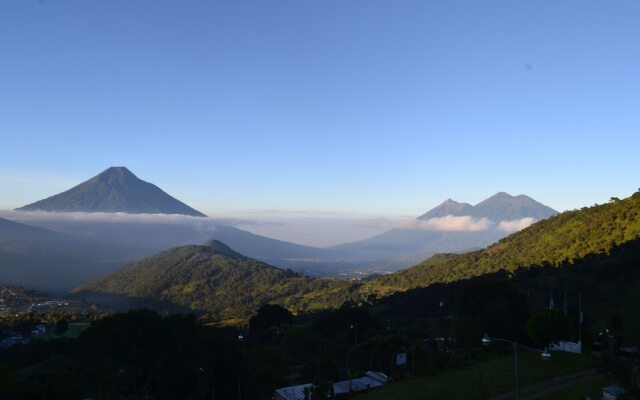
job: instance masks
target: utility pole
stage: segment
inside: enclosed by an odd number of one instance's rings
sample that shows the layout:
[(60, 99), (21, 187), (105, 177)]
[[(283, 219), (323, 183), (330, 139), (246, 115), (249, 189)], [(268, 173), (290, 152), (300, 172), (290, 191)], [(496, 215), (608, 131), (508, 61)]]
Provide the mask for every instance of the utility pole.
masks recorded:
[(358, 324), (356, 323), (353, 324), (354, 330), (354, 347), (357, 347), (357, 343), (358, 329)]
[(514, 340), (514, 356), (515, 378), (515, 400), (519, 400), (519, 357), (518, 342)]
[(446, 356), (447, 350), (447, 327), (446, 322), (445, 309), (444, 308), (445, 304), (444, 300), (441, 300), (439, 304), (441, 311), (441, 322), (443, 330), (443, 340), (444, 338), (443, 345), (443, 349)]
[(350, 324), (350, 328), (354, 330), (354, 346), (350, 349), (349, 349), (347, 353), (346, 360), (347, 371), (349, 383), (349, 393), (353, 392), (352, 391), (352, 375), (349, 366), (349, 356), (351, 352), (351, 350), (355, 349), (357, 346), (357, 322), (351, 325)]

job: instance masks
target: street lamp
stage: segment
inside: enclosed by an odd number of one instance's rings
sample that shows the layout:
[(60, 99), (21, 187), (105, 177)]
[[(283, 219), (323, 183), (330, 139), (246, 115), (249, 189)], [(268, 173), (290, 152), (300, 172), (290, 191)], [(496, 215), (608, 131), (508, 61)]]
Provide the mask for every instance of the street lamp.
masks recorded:
[[(241, 347), (240, 360), (240, 369), (239, 371), (237, 385), (238, 383), (238, 400), (242, 400), (242, 378), (244, 366), (244, 362), (242, 349), (243, 348)], [(242, 333), (239, 333), (237, 337), (238, 341), (242, 347), (242, 345), (244, 343), (245, 337)]]
[(545, 361), (551, 360), (550, 359), (551, 357), (551, 353), (550, 353), (548, 348), (549, 347), (545, 348), (541, 354), (542, 359)]
[(484, 346), (488, 346), (490, 345), (492, 341), (490, 337), (485, 332), (485, 334), (482, 339), (482, 343)]
[(509, 339), (494, 338), (490, 337), (486, 332), (482, 339), (482, 344), (487, 347), (494, 341), (499, 341), (509, 343), (514, 346), (514, 358), (515, 380), (515, 399), (519, 400), (519, 372), (518, 349), (518, 345), (517, 341), (507, 340)]

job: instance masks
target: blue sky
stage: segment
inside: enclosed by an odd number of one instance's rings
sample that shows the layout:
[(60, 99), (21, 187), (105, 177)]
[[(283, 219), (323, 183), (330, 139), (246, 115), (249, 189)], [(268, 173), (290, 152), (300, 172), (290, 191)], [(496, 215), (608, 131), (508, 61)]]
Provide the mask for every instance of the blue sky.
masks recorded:
[(126, 0), (3, 0), (0, 4), (0, 208), (12, 208), (57, 193), (113, 165), (123, 165), (182, 200), (212, 215), (257, 212), (354, 214), (396, 216), (419, 215), (447, 198), (476, 203), (498, 191), (525, 193), (561, 211), (629, 195), (640, 187), (640, 45), (640, 1), (496, 1), (258, 0), (254, 1)]

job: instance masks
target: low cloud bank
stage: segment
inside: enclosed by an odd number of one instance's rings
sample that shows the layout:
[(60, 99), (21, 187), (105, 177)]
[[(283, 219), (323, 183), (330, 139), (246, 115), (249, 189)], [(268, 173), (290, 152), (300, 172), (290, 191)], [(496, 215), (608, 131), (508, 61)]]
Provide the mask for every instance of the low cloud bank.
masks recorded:
[(0, 211), (0, 217), (28, 224), (46, 227), (57, 227), (64, 223), (74, 222), (79, 223), (129, 223), (174, 225), (179, 226), (189, 226), (204, 234), (209, 234), (215, 231), (217, 226), (234, 226), (257, 234), (291, 242), (324, 247), (363, 239), (390, 229), (418, 229), (430, 231), (453, 232), (480, 232), (491, 229), (500, 230), (510, 234), (529, 226), (537, 220), (529, 217), (515, 220), (495, 222), (485, 218), (476, 218), (469, 216), (446, 216), (427, 220), (409, 219), (398, 221), (391, 218), (351, 216), (315, 215), (311, 217), (281, 215), (263, 215), (258, 213), (255, 218), (246, 213), (237, 217), (198, 217), (174, 214), (150, 214), (63, 212), (25, 211)]
[(482, 231), (490, 228), (494, 224), (486, 218), (477, 219), (470, 216), (458, 216), (446, 215), (448, 216), (434, 218), (427, 220), (419, 220), (415, 219), (401, 222), (397, 227), (401, 229), (418, 229), (434, 231), (462, 231), (473, 232)]
[(225, 218), (199, 217), (176, 214), (142, 214), (95, 212), (57, 212), (35, 211), (4, 211), (0, 210), (0, 218), (3, 218), (25, 223), (34, 222), (89, 222), (112, 223), (166, 224), (187, 225), (201, 227), (212, 227), (216, 225), (228, 225), (233, 226), (237, 225), (254, 226), (277, 224), (277, 222), (273, 222), (239, 218)]
[(452, 232), (478, 232), (490, 229), (497, 229), (509, 233), (516, 232), (525, 228), (536, 222), (536, 219), (529, 217), (515, 220), (503, 221), (497, 223), (486, 218), (475, 218), (471, 216), (460, 216), (446, 215), (448, 216), (434, 218), (427, 220), (422, 220), (414, 219), (402, 221), (394, 227), (398, 229), (418, 229), (431, 231)]
[(506, 232), (511, 233), (519, 231), (528, 227), (537, 221), (536, 219), (529, 217), (508, 221), (503, 221), (498, 224), (498, 229)]
[(267, 237), (310, 246), (326, 247), (365, 239), (375, 234), (381, 233), (393, 227), (395, 220), (383, 218), (368, 218), (364, 216), (341, 213), (263, 212), (238, 212), (234, 214), (206, 217), (198, 217), (182, 215), (110, 213), (19, 211), (0, 210), (0, 218), (63, 232), (78, 230), (74, 225), (90, 224), (89, 229), (83, 229), (82, 233), (92, 231), (95, 227), (90, 225), (103, 225), (131, 224), (175, 226), (178, 231), (186, 227), (204, 236), (200, 241), (206, 241), (219, 226), (231, 226)]
[(198, 217), (176, 214), (139, 214), (96, 212), (57, 212), (35, 211), (0, 211), (0, 217), (20, 221), (75, 221), (98, 222), (108, 222), (121, 223), (121, 222), (144, 223), (179, 224), (205, 222), (212, 220), (206, 217)]

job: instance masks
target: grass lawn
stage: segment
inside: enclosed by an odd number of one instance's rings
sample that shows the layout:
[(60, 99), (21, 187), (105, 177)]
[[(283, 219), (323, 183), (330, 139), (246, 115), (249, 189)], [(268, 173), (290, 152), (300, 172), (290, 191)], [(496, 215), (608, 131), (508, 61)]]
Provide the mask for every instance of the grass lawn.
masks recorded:
[(540, 398), (540, 400), (583, 400), (588, 396), (593, 399), (599, 399), (602, 395), (602, 388), (611, 385), (618, 384), (610, 378), (597, 378), (557, 392), (546, 397)]
[[(501, 394), (514, 389), (514, 372), (513, 355), (504, 355), (492, 358), (486, 361), (474, 363), (464, 368), (445, 370), (436, 375), (417, 376), (404, 380), (391, 382), (383, 387), (358, 396), (357, 400), (382, 400), (401, 399), (405, 400), (430, 399), (452, 400), (463, 399), (483, 399), (493, 395)], [(526, 352), (520, 354), (520, 383), (522, 387), (551, 378), (589, 369), (588, 357), (570, 353), (554, 352), (550, 361), (543, 361), (538, 352)]]

